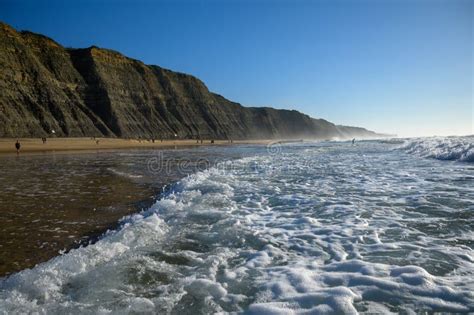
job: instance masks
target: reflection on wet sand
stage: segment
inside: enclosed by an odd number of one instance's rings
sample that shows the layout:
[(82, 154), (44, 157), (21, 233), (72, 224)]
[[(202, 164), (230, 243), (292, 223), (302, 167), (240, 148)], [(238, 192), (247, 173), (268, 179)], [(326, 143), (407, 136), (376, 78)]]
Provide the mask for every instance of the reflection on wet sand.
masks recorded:
[(57, 157), (51, 162), (51, 156), (21, 159), (5, 159), (0, 176), (1, 181), (0, 210), (0, 276), (32, 266), (39, 262), (44, 261), (57, 254), (59, 250), (70, 247), (89, 237), (101, 232), (115, 222), (122, 216), (137, 210), (141, 202), (150, 202), (155, 193), (153, 188), (147, 185), (134, 183), (131, 179), (119, 176), (104, 169), (105, 163), (93, 160), (88, 154), (79, 158), (68, 156)]
[[(43, 155), (12, 157), (0, 157), (0, 175), (0, 277), (27, 268), (56, 256), (61, 251), (87, 243), (115, 225), (121, 217), (148, 207), (166, 184), (173, 182), (184, 176), (183, 169), (177, 169), (180, 159), (197, 160), (207, 155), (204, 149), (186, 149), (182, 150), (160, 150), (160, 158), (167, 158), (166, 172), (156, 167), (150, 170), (150, 160), (156, 159), (158, 150), (135, 150), (77, 154)], [(193, 172), (192, 166), (188, 171)]]

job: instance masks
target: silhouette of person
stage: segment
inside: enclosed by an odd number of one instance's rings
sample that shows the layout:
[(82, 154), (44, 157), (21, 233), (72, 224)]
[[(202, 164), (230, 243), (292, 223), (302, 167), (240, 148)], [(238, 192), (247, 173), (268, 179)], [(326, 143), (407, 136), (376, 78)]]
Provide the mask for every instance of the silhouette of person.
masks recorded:
[(355, 143), (355, 138), (353, 138), (352, 141), (352, 145), (356, 144)]
[(17, 153), (18, 155), (21, 147), (21, 145), (18, 139), (17, 140), (15, 144), (15, 147), (17, 151)]

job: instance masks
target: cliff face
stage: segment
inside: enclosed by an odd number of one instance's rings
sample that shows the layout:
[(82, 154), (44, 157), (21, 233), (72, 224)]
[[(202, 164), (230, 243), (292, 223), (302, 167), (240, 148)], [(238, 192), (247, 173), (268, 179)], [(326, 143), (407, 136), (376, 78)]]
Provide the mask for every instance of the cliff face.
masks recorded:
[(202, 81), (192, 76), (144, 64), (140, 61), (128, 58), (114, 51), (92, 47), (84, 49), (67, 49), (47, 37), (28, 32), (17, 32), (6, 24), (0, 23), (0, 137), (37, 137), (50, 135), (53, 129), (58, 136), (90, 136), (171, 138), (176, 134), (180, 137), (227, 139), (324, 138), (370, 137), (377, 135), (362, 128), (337, 126), (325, 120), (315, 119), (296, 111), (244, 107), (209, 91)]

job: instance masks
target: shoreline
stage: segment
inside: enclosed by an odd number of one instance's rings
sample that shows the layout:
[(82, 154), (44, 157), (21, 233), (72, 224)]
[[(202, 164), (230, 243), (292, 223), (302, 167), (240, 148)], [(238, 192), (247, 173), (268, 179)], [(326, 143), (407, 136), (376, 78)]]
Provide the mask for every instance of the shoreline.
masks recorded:
[[(0, 255), (0, 278), (6, 277), (51, 259), (59, 255), (57, 251), (68, 252), (73, 249), (95, 243), (109, 230), (114, 230), (118, 228), (123, 217), (137, 213), (148, 208), (161, 196), (163, 187), (180, 179), (182, 175), (167, 177), (159, 183), (137, 182), (107, 171), (109, 166), (100, 166), (103, 159), (108, 160), (107, 154), (100, 158), (97, 154), (92, 160), (99, 160), (99, 166), (89, 165), (88, 168), (95, 168), (99, 170), (89, 174), (85, 172), (78, 180), (70, 181), (61, 178), (61, 183), (78, 185), (75, 189), (89, 194), (81, 197), (80, 193), (62, 193), (60, 200), (46, 186), (40, 189), (41, 194), (24, 185), (23, 180), (35, 182), (34, 176), (26, 175), (32, 170), (25, 170), (20, 166), (18, 174), (9, 178), (13, 182), (19, 182), (20, 193), (4, 195), (3, 207), (0, 207), (0, 216), (6, 224), (0, 224), (0, 230), (4, 234), (0, 239), (0, 249), (7, 253), (16, 253), (12, 256)], [(216, 141), (212, 145), (210, 139), (197, 144), (195, 140), (183, 140), (146, 141), (99, 138), (99, 146), (90, 138), (51, 138), (44, 145), (39, 138), (19, 138), (22, 147), (19, 156), (44, 157), (47, 162), (56, 155), (72, 155), (77, 154), (89, 164), (86, 153), (94, 153), (127, 150), (193, 149), (202, 146), (217, 146), (222, 147), (234, 145), (263, 145), (274, 142), (269, 140), (225, 141)], [(14, 145), (17, 139), (1, 138), (0, 143), (0, 158), (5, 157), (4, 162), (15, 161), (14, 163), (29, 163), (30, 159), (17, 158)], [(17, 200), (22, 206), (26, 195), (34, 195), (35, 211), (30, 211), (31, 202), (26, 202), (27, 207), (18, 214), (10, 210)], [(31, 241), (30, 235), (33, 231), (38, 234), (35, 241)], [(61, 233), (53, 232), (59, 227)], [(10, 236), (15, 235), (13, 244)], [(23, 248), (19, 251), (12, 248)], [(51, 180), (51, 176), (43, 180)], [(28, 236), (22, 236), (23, 231)], [(63, 223), (56, 223), (59, 219)], [(18, 205), (15, 209), (21, 209)]]
[[(228, 140), (215, 140), (213, 144), (210, 140), (205, 140), (201, 143), (196, 140), (155, 140), (154, 144), (151, 140), (124, 139), (116, 138), (96, 138), (83, 137), (79, 138), (48, 138), (45, 144), (40, 138), (18, 138), (21, 145), (20, 154), (57, 153), (63, 153), (96, 151), (120, 149), (153, 149), (181, 147), (218, 146), (246, 144), (266, 145), (273, 142), (277, 142), (279, 140), (234, 140), (231, 142)], [(0, 156), (11, 155), (16, 155), (15, 143), (17, 138), (0, 138)]]

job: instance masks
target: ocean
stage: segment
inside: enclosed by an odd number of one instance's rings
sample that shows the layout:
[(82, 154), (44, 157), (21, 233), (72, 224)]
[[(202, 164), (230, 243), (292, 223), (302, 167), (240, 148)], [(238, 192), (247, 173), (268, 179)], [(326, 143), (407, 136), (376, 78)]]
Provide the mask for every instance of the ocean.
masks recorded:
[[(188, 314), (226, 313), (263, 314), (345, 314), (368, 313), (474, 312), (474, 136), (444, 138), (397, 139), (348, 142), (309, 142), (263, 146), (241, 146), (199, 149), (203, 156), (219, 155), (223, 158), (182, 163), (188, 174), (163, 190), (150, 208), (123, 218), (116, 229), (108, 231), (93, 244), (75, 249), (36, 266), (0, 279), (0, 313), (88, 314), (173, 313)], [(165, 158), (158, 156), (144, 164), (158, 181), (167, 171)], [(117, 168), (124, 176), (134, 175)]]

